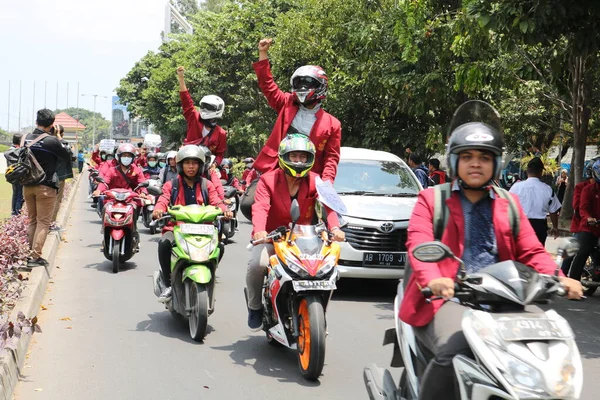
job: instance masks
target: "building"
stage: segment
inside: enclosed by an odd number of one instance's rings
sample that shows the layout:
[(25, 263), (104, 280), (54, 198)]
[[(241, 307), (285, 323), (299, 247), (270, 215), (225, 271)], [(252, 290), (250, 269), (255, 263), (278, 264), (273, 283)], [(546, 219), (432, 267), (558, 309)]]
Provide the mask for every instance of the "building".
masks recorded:
[(64, 129), (64, 139), (70, 143), (76, 145), (77, 142), (82, 131), (86, 129), (86, 126), (82, 125), (79, 121), (75, 119), (65, 112), (61, 112), (55, 116), (55, 125), (62, 125)]

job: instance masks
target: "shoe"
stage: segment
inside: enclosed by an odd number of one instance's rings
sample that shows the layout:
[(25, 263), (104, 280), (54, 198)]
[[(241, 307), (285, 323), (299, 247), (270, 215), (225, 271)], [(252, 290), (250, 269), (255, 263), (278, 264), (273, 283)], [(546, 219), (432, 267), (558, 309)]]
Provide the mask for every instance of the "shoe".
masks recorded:
[(50, 226), (49, 230), (52, 231), (61, 231), (62, 228), (58, 225), (59, 224), (54, 223)]
[(33, 259), (28, 260), (27, 265), (29, 267), (48, 267), (49, 265), (48, 261), (40, 257), (36, 259), (31, 258)]
[(93, 203), (89, 206), (91, 206), (91, 208), (96, 209), (97, 208), (97, 204), (95, 203)]
[(258, 310), (256, 310), (248, 309), (248, 326), (252, 332), (256, 332), (261, 330), (263, 326), (263, 314), (262, 309)]
[(162, 303), (167, 303), (171, 300), (172, 296), (172, 287), (168, 287), (162, 292), (158, 299), (159, 302)]

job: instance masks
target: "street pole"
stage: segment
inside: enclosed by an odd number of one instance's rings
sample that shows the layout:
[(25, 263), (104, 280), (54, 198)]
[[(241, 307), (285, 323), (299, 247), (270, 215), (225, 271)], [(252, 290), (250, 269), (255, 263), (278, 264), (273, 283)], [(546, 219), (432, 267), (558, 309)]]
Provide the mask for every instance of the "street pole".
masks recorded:
[(36, 82), (34, 79), (33, 90), (33, 97), (32, 116), (32, 127), (34, 127), (36, 126), (35, 121), (36, 123), (35, 114), (36, 113), (35, 106), (35, 96), (36, 86)]
[(20, 134), (21, 130), (21, 107), (22, 101), (21, 103), (22, 95), (22, 80), (20, 80), (19, 89), (19, 102), (18, 121), (18, 131)]
[(109, 98), (107, 96), (103, 96), (98, 94), (82, 94), (82, 96), (93, 96), (94, 98), (93, 113), (93, 123), (92, 144), (92, 148), (95, 148), (96, 128), (96, 101), (98, 96), (105, 98)]
[(7, 131), (9, 134), (10, 130), (10, 103), (11, 87), (11, 83), (9, 79), (8, 94), (8, 105), (7, 124)]

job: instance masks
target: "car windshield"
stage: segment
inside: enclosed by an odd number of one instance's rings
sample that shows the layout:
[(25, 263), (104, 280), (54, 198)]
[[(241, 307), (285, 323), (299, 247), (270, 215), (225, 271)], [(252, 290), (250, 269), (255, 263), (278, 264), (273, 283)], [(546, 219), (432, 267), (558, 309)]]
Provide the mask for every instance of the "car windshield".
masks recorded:
[(401, 163), (393, 161), (361, 160), (346, 159), (340, 161), (334, 187), (339, 194), (352, 194), (370, 196), (396, 196), (401, 197), (405, 196), (410, 197), (416, 196), (419, 191), (418, 184), (411, 174), (410, 169)]

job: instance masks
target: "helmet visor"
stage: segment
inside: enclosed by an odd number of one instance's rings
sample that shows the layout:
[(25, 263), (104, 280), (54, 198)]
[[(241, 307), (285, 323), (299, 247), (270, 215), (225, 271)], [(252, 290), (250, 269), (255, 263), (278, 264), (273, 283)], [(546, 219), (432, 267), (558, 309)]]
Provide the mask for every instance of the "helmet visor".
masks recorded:
[(317, 80), (311, 77), (303, 76), (298, 76), (293, 79), (293, 81), (292, 85), (293, 89), (297, 91), (302, 90), (306, 90), (315, 89), (319, 87), (321, 83)]
[(202, 102), (200, 104), (200, 109), (205, 110), (212, 112), (215, 112), (219, 110), (219, 107), (216, 105), (210, 103)]
[(494, 107), (487, 103), (479, 100), (474, 100), (463, 103), (454, 113), (448, 132), (450, 134), (458, 127), (467, 123), (474, 122), (480, 122), (488, 125), (500, 132), (502, 131), (500, 116)]

